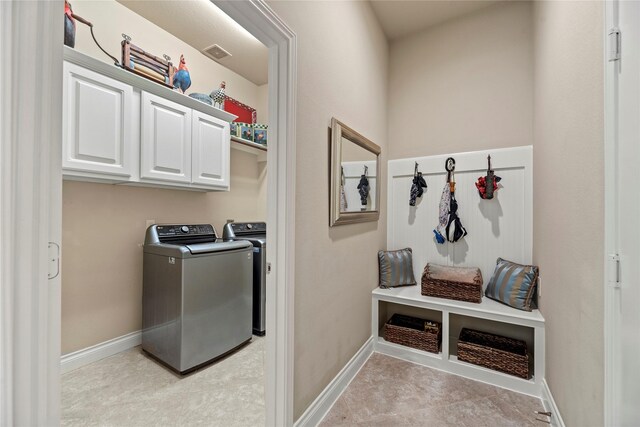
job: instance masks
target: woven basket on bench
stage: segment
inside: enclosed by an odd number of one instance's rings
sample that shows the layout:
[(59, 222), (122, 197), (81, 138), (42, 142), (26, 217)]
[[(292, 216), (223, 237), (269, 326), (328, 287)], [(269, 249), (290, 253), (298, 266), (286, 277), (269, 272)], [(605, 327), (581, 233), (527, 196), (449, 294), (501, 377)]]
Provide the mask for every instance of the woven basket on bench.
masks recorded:
[(482, 299), (482, 289), (483, 283), (481, 271), (477, 268), (459, 267), (451, 267), (428, 263), (423, 272), (421, 283), (421, 291), (422, 295), (477, 303), (481, 303)]
[(463, 328), (458, 339), (457, 350), (457, 354), (458, 360), (478, 365), (529, 380), (529, 357), (526, 342), (501, 336), (464, 328)]
[(394, 314), (385, 325), (384, 338), (387, 341), (425, 351), (433, 353), (439, 353), (441, 334), (441, 324), (437, 322), (421, 319), (399, 314)]

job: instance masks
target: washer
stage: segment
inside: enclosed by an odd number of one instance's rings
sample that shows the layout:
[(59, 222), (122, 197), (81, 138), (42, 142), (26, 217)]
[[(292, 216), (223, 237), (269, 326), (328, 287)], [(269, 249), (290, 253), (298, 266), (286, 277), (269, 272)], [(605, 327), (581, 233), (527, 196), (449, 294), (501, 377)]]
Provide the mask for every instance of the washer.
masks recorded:
[(234, 241), (224, 242), (218, 239), (214, 227), (209, 224), (193, 225), (153, 225), (147, 229), (144, 247), (143, 286), (143, 316), (142, 349), (179, 373), (185, 373), (226, 354), (248, 342), (252, 337), (251, 314), (252, 310), (253, 248), (249, 241)]
[(266, 271), (267, 267), (266, 258), (266, 237), (267, 225), (263, 222), (256, 222), (246, 223), (230, 222), (225, 225), (223, 231), (223, 236), (224, 240), (236, 241), (241, 240), (250, 241), (253, 245), (254, 258), (253, 275), (253, 313), (252, 317), (253, 327), (253, 334), (260, 336), (264, 336), (266, 332), (265, 312), (266, 304)]

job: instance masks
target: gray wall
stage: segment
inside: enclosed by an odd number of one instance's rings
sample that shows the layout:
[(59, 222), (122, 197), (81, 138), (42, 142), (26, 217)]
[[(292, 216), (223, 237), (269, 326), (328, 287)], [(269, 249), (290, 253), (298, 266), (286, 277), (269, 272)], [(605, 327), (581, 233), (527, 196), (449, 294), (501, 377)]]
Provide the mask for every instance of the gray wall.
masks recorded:
[(389, 121), (389, 155), (391, 159), (532, 144), (532, 113), (533, 70), (531, 4), (527, 2), (510, 2), (489, 7), (392, 42), (390, 46)]
[[(367, 2), (270, 2), (271, 6), (298, 35), (298, 48), (296, 248), (294, 415), (297, 419), (370, 336), (370, 291), (378, 285), (376, 251), (386, 247), (386, 159), (534, 144), (534, 261), (540, 265), (543, 279), (542, 310), (547, 320), (547, 380), (568, 425), (603, 425), (603, 332), (602, 328), (603, 226), (603, 77), (602, 52), (603, 6), (597, 2), (516, 2), (491, 7), (393, 42), (390, 48)], [(113, 283), (123, 288), (122, 298), (111, 306), (139, 299), (135, 284), (139, 279), (135, 265), (145, 218), (183, 222), (212, 220), (217, 225), (230, 214), (240, 221), (242, 212), (258, 214), (254, 204), (223, 213), (213, 199), (220, 196), (167, 190), (123, 188), (83, 183), (65, 183), (65, 258), (83, 261), (74, 265), (63, 264), (66, 283), (78, 283), (75, 288), (67, 287), (67, 300), (85, 304), (91, 293), (112, 291)], [(382, 147), (382, 213), (379, 222), (328, 228), (328, 125), (333, 115)], [(92, 223), (100, 222), (100, 218), (121, 220), (131, 239), (109, 243), (108, 251), (129, 264), (94, 265), (90, 272), (82, 270), (90, 263), (99, 263), (99, 256), (87, 261)], [(240, 166), (248, 155), (232, 150), (232, 165), (243, 173), (231, 178), (234, 190), (255, 194), (254, 183), (263, 178), (264, 170)], [(101, 336), (67, 328), (77, 341), (66, 346), (69, 351), (128, 332), (138, 316), (130, 312), (115, 332)], [(199, 216), (187, 218), (166, 209), (178, 199)], [(87, 288), (86, 276), (99, 285), (102, 267), (106, 273), (119, 272), (105, 285)], [(86, 324), (95, 332), (89, 320), (68, 318), (66, 326)], [(121, 213), (110, 210), (114, 203), (127, 209)], [(137, 209), (137, 202), (150, 209)], [(121, 271), (132, 273), (120, 278)]]
[(260, 220), (258, 205), (258, 186), (264, 174), (264, 165), (257, 163), (255, 155), (231, 149), (231, 191), (210, 193), (68, 181), (63, 182), (62, 271), (62, 354), (85, 348), (142, 329), (142, 249), (147, 219), (153, 219), (158, 223), (212, 223), (219, 234), (228, 217), (240, 221)]
[(567, 425), (586, 426), (603, 424), (603, 189), (603, 30), (604, 8), (601, 2), (538, 1), (498, 4), (390, 43), (389, 123), (389, 157), (398, 158), (534, 144), (534, 262), (541, 267), (542, 285), (541, 310), (547, 321), (546, 359), (548, 383)]
[[(273, 9), (297, 34), (298, 47), (297, 142), (295, 338), (294, 418), (298, 418), (308, 406), (337, 374), (370, 336), (371, 292), (378, 284), (377, 251), (386, 247), (386, 196), (381, 200), (382, 212), (379, 221), (329, 228), (328, 194), (328, 128), (332, 115), (382, 147), (382, 176), (386, 176), (387, 141), (387, 116), (388, 48), (386, 40), (368, 2), (270, 2)], [(387, 194), (384, 186), (380, 194)]]
[(542, 280), (541, 310), (546, 320), (546, 380), (567, 426), (600, 426), (604, 424), (603, 406), (604, 388), (603, 366), (604, 228), (603, 144), (604, 138), (604, 72), (603, 51), (604, 7), (601, 2), (542, 1), (534, 3), (535, 53), (534, 136), (534, 262), (540, 265)]

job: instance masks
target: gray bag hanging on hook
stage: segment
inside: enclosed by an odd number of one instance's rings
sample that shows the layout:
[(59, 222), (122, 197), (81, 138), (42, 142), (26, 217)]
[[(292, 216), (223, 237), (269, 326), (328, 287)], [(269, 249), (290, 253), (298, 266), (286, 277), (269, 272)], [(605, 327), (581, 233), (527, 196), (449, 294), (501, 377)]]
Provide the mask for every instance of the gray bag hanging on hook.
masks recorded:
[(418, 171), (418, 164), (416, 161), (414, 171), (414, 176), (412, 181), (412, 185), (410, 191), (410, 195), (409, 206), (415, 206), (416, 204), (417, 198), (422, 197), (424, 190), (427, 186), (426, 182), (422, 174), (423, 173)]
[(369, 181), (367, 177), (368, 172), (368, 168), (365, 164), (364, 168), (364, 172), (361, 176), (360, 181), (357, 187), (358, 188), (362, 206), (366, 206), (368, 202), (368, 198), (370, 189)]

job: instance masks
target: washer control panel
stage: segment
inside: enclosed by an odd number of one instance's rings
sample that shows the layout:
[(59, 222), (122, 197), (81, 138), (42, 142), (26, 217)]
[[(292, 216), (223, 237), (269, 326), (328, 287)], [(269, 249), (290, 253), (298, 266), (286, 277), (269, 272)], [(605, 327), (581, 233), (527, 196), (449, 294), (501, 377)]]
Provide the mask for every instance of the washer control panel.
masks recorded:
[(208, 235), (215, 235), (215, 231), (213, 226), (209, 224), (201, 224), (197, 225), (157, 225), (156, 230), (159, 238), (161, 239), (164, 237), (187, 236)]
[(233, 230), (236, 235), (247, 234), (253, 234), (266, 233), (266, 223), (262, 222), (255, 223), (232, 223), (230, 224)]

